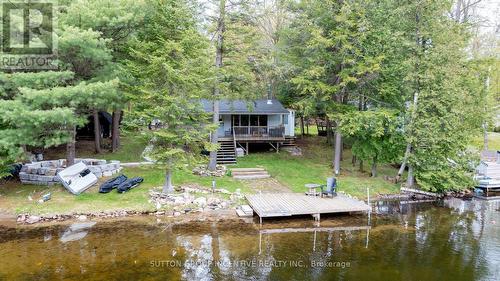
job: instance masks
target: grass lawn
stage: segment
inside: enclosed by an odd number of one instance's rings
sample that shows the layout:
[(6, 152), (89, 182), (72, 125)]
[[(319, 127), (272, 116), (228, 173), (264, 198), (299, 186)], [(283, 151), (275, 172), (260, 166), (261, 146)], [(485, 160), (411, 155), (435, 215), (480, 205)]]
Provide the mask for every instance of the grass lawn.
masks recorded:
[[(489, 150), (500, 150), (500, 133), (493, 132), (489, 132), (488, 135), (488, 146)], [(484, 138), (483, 140), (483, 135), (481, 135), (474, 138), (472, 145), (480, 150), (484, 149), (483, 148), (483, 144)]]
[[(303, 139), (298, 138), (297, 141), (303, 152), (303, 156), (293, 156), (286, 152), (277, 153), (273, 152), (265, 153), (255, 153), (238, 159), (238, 163), (237, 167), (264, 167), (272, 176), (295, 192), (305, 192), (304, 184), (313, 183), (326, 184), (326, 178), (332, 175), (333, 169), (331, 164), (333, 155), (333, 148), (329, 147), (325, 142), (325, 138), (319, 137), (306, 137)], [(376, 178), (371, 178), (367, 172), (363, 173), (358, 171), (358, 167), (353, 167), (351, 163), (351, 156), (350, 151), (345, 151), (341, 165), (342, 169), (341, 175), (338, 179), (338, 190), (360, 198), (366, 198), (366, 188), (370, 187), (372, 196), (378, 194), (387, 194), (399, 192), (399, 186), (391, 183), (383, 179), (383, 175), (396, 176), (397, 170), (388, 165), (381, 165), (379, 168), (379, 176)]]
[[(99, 194), (97, 185), (77, 197), (72, 195), (61, 186), (48, 187), (24, 185), (16, 183), (9, 183), (0, 187), (0, 212), (41, 214), (86, 213), (100, 211), (125, 210), (154, 210), (155, 206), (148, 202), (149, 198), (148, 192), (151, 188), (161, 187), (164, 181), (164, 171), (154, 166), (142, 166), (144, 167), (125, 168), (122, 172), (129, 177), (140, 176), (146, 179), (140, 186), (124, 194), (113, 192), (106, 194)], [(305, 183), (325, 183), (327, 177), (332, 175), (331, 161), (334, 150), (325, 143), (325, 138), (319, 137), (306, 137), (297, 141), (303, 152), (303, 156), (292, 156), (284, 151), (279, 153), (271, 152), (254, 153), (238, 159), (238, 164), (230, 167), (264, 167), (275, 180), (274, 182), (265, 180), (253, 181), (240, 181), (227, 176), (216, 178), (217, 188), (224, 188), (233, 192), (238, 188), (244, 193), (252, 193), (258, 190), (269, 191), (276, 190), (276, 179), (278, 185), (287, 187), (293, 192), (305, 192)], [(342, 166), (342, 174), (339, 178), (338, 183), (339, 190), (361, 198), (366, 198), (366, 187), (371, 187), (371, 195), (395, 193), (399, 191), (399, 187), (383, 179), (383, 175), (393, 176), (397, 173), (395, 169), (387, 165), (379, 167), (379, 177), (373, 179), (366, 173), (359, 172), (357, 167), (353, 167), (350, 161), (351, 157), (349, 151), (345, 151)], [(134, 162), (141, 161), (140, 156), (145, 145), (141, 138), (123, 137), (121, 150), (115, 154), (107, 153), (97, 155), (93, 154), (91, 145), (80, 144), (78, 157), (90, 157), (119, 160), (123, 162)], [(188, 169), (174, 172), (173, 180), (174, 186), (192, 184), (211, 188), (212, 178), (193, 175)], [(64, 150), (60, 151), (54, 149), (47, 153), (51, 159), (64, 157)], [(52, 192), (52, 199), (44, 203), (37, 203), (38, 199), (47, 192)]]
[[(86, 213), (101, 211), (126, 210), (149, 211), (155, 210), (155, 206), (149, 202), (149, 190), (156, 187), (161, 187), (164, 181), (164, 174), (162, 170), (151, 166), (143, 166), (145, 167), (124, 168), (122, 173), (130, 177), (140, 176), (144, 178), (144, 182), (138, 187), (133, 189), (126, 193), (120, 194), (115, 191), (105, 194), (98, 193), (98, 185), (95, 185), (85, 192), (78, 196), (74, 196), (67, 191), (60, 185), (50, 187), (27, 185), (21, 185), (18, 183), (9, 183), (0, 187), (0, 211), (19, 214), (19, 213), (42, 214), (46, 215), (51, 214)], [(201, 177), (194, 175), (187, 171), (176, 171), (173, 178), (174, 185), (191, 184), (196, 184), (211, 188), (212, 177)], [(252, 192), (248, 181), (238, 181), (226, 176), (224, 178), (216, 178), (217, 188), (224, 188), (233, 192), (238, 188), (244, 193)], [(41, 196), (49, 192), (52, 194), (52, 199), (43, 203), (37, 203)]]

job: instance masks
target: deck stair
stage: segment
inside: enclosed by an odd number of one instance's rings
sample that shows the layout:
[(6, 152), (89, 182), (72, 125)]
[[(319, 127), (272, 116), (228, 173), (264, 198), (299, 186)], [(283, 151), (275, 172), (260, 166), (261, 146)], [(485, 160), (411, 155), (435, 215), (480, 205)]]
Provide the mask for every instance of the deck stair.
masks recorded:
[(217, 163), (220, 164), (236, 164), (236, 153), (234, 145), (234, 142), (231, 140), (219, 140), (219, 144), (220, 148), (217, 152)]
[(296, 145), (295, 141), (295, 137), (287, 136), (285, 137), (285, 141), (281, 143), (281, 147), (295, 147)]
[(250, 180), (257, 179), (269, 178), (270, 176), (268, 172), (265, 169), (261, 168), (235, 168), (230, 170), (233, 178), (238, 179)]
[(241, 217), (253, 217), (253, 213), (254, 213), (252, 208), (248, 205), (240, 205), (236, 210), (238, 216)]

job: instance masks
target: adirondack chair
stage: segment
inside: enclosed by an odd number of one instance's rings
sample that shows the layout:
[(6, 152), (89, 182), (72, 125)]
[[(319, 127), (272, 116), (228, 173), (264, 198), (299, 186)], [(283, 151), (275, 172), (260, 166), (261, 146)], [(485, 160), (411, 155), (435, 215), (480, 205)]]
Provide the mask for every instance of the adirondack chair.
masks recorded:
[(336, 180), (334, 177), (331, 177), (327, 178), (327, 184), (321, 186), (321, 196), (325, 195), (326, 196), (331, 196), (332, 198), (336, 196), (337, 196), (336, 190), (337, 184), (336, 185)]

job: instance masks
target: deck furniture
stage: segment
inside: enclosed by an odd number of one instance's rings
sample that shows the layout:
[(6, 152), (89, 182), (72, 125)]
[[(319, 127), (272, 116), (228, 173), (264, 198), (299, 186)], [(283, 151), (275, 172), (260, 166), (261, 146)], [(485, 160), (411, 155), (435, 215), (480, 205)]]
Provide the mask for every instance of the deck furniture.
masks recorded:
[(336, 196), (337, 196), (336, 190), (337, 184), (336, 185), (336, 180), (334, 177), (330, 177), (328, 178), (327, 179), (327, 184), (325, 185), (321, 185), (321, 196), (325, 195), (326, 196), (331, 196), (332, 198)]
[(317, 184), (309, 183), (311, 184), (305, 184), (305, 187), (309, 190), (306, 193), (306, 195), (315, 196), (321, 195), (321, 192), (319, 192), (316, 190), (321, 188), (321, 185)]

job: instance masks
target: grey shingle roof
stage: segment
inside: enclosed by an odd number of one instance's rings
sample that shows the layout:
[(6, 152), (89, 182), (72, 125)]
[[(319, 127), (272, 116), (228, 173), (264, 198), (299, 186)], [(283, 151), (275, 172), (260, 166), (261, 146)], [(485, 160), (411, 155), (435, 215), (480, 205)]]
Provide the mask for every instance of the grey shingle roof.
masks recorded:
[[(271, 104), (268, 104), (268, 100), (264, 99), (257, 100), (250, 101), (238, 100), (221, 100), (219, 104), (219, 113), (222, 114), (286, 114), (290, 112), (277, 100), (275, 99), (271, 100)], [(202, 101), (203, 107), (206, 112), (212, 112), (213, 108), (212, 101), (204, 99)]]

